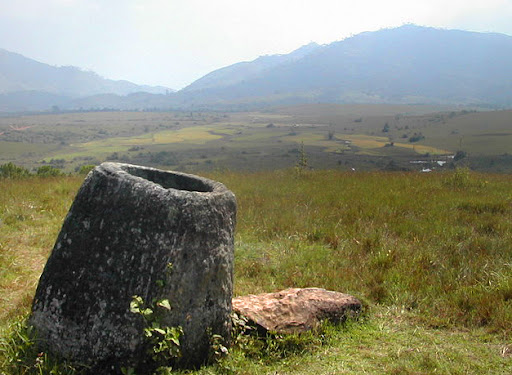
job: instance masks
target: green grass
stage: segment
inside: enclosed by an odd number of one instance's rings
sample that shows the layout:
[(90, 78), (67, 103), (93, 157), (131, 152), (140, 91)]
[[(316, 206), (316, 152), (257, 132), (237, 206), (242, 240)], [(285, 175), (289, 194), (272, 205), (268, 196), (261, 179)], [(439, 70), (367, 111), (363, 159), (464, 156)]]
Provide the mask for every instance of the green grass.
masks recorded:
[[(253, 343), (244, 348), (234, 348), (231, 355), (219, 364), (192, 372), (199, 374), (317, 373), (474, 374), (500, 374), (512, 371), (512, 175), (475, 174), (465, 168), (454, 172), (427, 175), (411, 173), (347, 173), (332, 171), (306, 171), (299, 175), (292, 170), (252, 173), (214, 172), (206, 175), (225, 184), (236, 193), (238, 204), (238, 219), (235, 249), (235, 295), (275, 291), (289, 287), (322, 287), (355, 295), (364, 301), (367, 310), (362, 320), (342, 327), (329, 327), (320, 335)], [(27, 314), (39, 275), (67, 210), (81, 181), (80, 177), (32, 178), (20, 180), (0, 180), (0, 319), (4, 328)]]
[(0, 313), (1, 326), (5, 323), (5, 319), (28, 309), (40, 274), (58, 233), (63, 219), (72, 201), (82, 177), (50, 178), (31, 177), (31, 178), (18, 180), (0, 179), (0, 302), (1, 306)]
[(263, 350), (256, 359), (245, 351), (235, 348), (231, 355), (220, 364), (212, 367), (205, 367), (197, 371), (184, 371), (180, 373), (203, 375), (208, 374), (358, 374), (445, 374), (501, 374), (510, 373), (512, 366), (510, 355), (510, 347), (505, 340), (490, 335), (481, 329), (467, 330), (457, 330), (433, 329), (411, 323), (408, 314), (377, 307), (371, 318), (339, 327), (328, 327), (321, 339), (317, 338), (312, 340), (305, 346), (296, 346), (283, 355), (283, 348), (277, 348), (272, 354)]
[[(232, 183), (239, 199), (241, 214), (238, 227), (239, 257), (243, 257), (237, 271), (243, 276), (236, 281), (237, 293), (291, 286), (313, 286), (356, 292), (375, 302), (416, 309), (433, 324), (454, 325), (492, 325), (496, 328), (510, 329), (508, 288), (512, 275), (510, 264), (512, 197), (509, 185), (492, 176), (463, 175), (443, 175), (433, 176), (389, 174), (348, 174), (318, 171), (298, 180), (289, 174), (278, 172), (269, 177), (257, 174), (244, 177), (243, 186)], [(257, 182), (271, 179), (271, 185)]]

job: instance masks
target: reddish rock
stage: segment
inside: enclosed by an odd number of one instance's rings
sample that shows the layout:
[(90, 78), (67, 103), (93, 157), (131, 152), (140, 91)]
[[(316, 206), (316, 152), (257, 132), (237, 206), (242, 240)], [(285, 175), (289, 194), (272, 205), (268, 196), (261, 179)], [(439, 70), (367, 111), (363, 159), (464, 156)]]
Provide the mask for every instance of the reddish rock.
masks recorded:
[(323, 320), (328, 320), (334, 323), (342, 322), (348, 317), (355, 317), (360, 313), (362, 306), (359, 300), (350, 295), (318, 288), (293, 288), (273, 293), (267, 293), (256, 295), (251, 295), (234, 298), (232, 302), (233, 311), (244, 316), (266, 330), (281, 333), (295, 333), (302, 332), (312, 329)]

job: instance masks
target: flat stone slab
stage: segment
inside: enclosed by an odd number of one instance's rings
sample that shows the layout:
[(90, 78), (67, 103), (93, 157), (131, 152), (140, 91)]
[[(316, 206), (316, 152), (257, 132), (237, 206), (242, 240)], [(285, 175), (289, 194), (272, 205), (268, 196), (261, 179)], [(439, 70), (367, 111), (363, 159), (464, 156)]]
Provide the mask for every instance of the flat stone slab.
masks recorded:
[(312, 329), (322, 321), (327, 320), (337, 324), (349, 318), (358, 316), (361, 311), (362, 305), (358, 299), (350, 295), (319, 288), (292, 288), (273, 293), (266, 293), (255, 295), (250, 295), (234, 298), (232, 302), (233, 311), (249, 319), (265, 330), (280, 333), (295, 333), (304, 332)]

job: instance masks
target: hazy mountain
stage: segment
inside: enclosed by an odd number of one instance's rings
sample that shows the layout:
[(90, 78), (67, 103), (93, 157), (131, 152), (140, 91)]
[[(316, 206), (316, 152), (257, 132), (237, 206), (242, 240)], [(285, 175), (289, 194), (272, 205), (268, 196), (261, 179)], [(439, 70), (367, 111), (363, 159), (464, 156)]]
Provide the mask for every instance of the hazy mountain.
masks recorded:
[(27, 110), (42, 109), (41, 105), (51, 102), (55, 104), (61, 104), (73, 98), (102, 94), (126, 95), (137, 92), (146, 92), (156, 94), (164, 94), (170, 90), (164, 87), (141, 86), (127, 81), (116, 81), (103, 78), (93, 72), (85, 71), (72, 66), (58, 67), (52, 66), (30, 59), (19, 54), (0, 49), (0, 93), (3, 101), (0, 105), (0, 110)]
[(315, 43), (310, 43), (288, 54), (280, 55), (272, 55), (262, 56), (250, 62), (240, 62), (214, 71), (195, 81), (190, 85), (184, 88), (181, 92), (189, 92), (212, 88), (218, 88), (231, 86), (257, 77), (269, 69), (274, 68), (280, 65), (296, 61), (317, 50), (320, 46)]
[[(241, 81), (237, 69), (238, 64), (213, 72), (190, 85), (187, 89), (178, 93), (186, 102), (197, 105), (212, 105), (230, 103), (248, 104), (257, 102), (261, 104), (308, 102), (381, 102), (404, 103), (447, 103), (512, 105), (512, 37), (501, 34), (446, 30), (407, 25), (398, 28), (362, 33), (347, 39), (324, 46), (319, 46), (299, 58), (287, 60), (285, 56), (280, 56), (282, 63), (259, 69), (258, 74), (248, 75)], [(244, 65), (261, 67), (257, 60)], [(223, 77), (218, 83), (210, 77)]]
[(53, 67), (0, 49), (0, 111), (47, 110), (56, 105), (63, 109), (116, 108), (121, 109), (246, 109), (302, 103), (365, 103), (470, 104), (512, 107), (512, 37), (503, 34), (481, 33), (406, 25), (401, 27), (362, 33), (341, 41), (321, 46), (313, 43), (285, 55), (262, 56), (250, 62), (242, 62), (211, 72), (177, 93), (170, 93), (164, 87), (150, 88), (125, 81), (112, 81), (74, 67)]

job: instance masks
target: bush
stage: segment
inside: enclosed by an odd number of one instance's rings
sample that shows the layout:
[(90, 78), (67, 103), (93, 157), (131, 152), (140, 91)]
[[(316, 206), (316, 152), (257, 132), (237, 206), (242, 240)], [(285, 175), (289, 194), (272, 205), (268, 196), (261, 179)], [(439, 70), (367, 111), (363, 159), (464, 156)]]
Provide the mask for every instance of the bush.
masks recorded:
[(421, 132), (419, 133), (415, 133), (409, 138), (409, 142), (414, 143), (414, 142), (418, 142), (424, 139), (425, 138)]
[(457, 152), (454, 157), (454, 161), (458, 161), (465, 158), (467, 155), (468, 154), (464, 151), (457, 151)]
[(89, 173), (91, 170), (95, 168), (95, 165), (89, 164), (87, 165), (83, 165), (79, 167), (77, 167), (77, 173), (81, 175), (85, 175)]
[(42, 166), (38, 168), (36, 172), (37, 176), (42, 177), (51, 177), (62, 176), (63, 172), (60, 170), (51, 166)]
[(454, 188), (465, 188), (476, 187), (480, 188), (485, 186), (486, 182), (480, 179), (471, 173), (470, 169), (465, 167), (466, 168), (457, 168), (444, 182), (445, 185)]
[(0, 178), (22, 178), (26, 177), (30, 175), (30, 173), (26, 168), (18, 166), (10, 162), (0, 166)]

